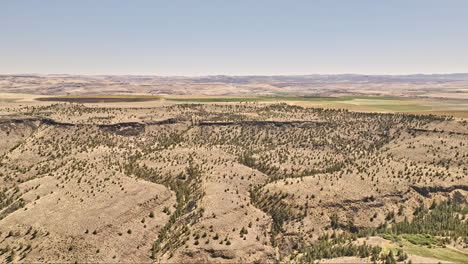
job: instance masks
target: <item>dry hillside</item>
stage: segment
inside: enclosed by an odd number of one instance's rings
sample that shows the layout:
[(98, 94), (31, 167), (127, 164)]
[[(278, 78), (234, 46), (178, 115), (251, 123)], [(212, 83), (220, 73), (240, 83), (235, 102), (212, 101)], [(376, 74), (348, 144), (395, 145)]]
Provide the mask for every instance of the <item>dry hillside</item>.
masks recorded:
[[(224, 104), (176, 104), (142, 108), (96, 107), (67, 103), (52, 103), (32, 106), (25, 103), (2, 107), (0, 121), (0, 262), (193, 262), (309, 262), (319, 259), (330, 259), (335, 262), (382, 262), (419, 260), (413, 248), (417, 246), (429, 250), (451, 250), (467, 261), (468, 229), (466, 220), (468, 192), (468, 124), (466, 120), (425, 115), (366, 113), (294, 106), (286, 104), (240, 103)], [(425, 259), (436, 262), (445, 258), (432, 257)], [(388, 249), (400, 242), (400, 248)]]

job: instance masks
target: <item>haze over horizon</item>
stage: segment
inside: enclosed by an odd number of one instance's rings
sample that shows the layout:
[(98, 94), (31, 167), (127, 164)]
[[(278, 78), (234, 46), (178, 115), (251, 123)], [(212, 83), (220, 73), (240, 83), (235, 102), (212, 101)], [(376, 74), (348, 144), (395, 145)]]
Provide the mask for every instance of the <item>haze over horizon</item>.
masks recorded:
[(222, 76), (229, 77), (268, 77), (291, 76), (343, 76), (347, 75), (364, 76), (412, 76), (423, 75), (427, 76), (446, 75), (468, 75), (468, 72), (422, 72), (400, 73), (361, 73), (357, 72), (355, 73), (351, 72), (335, 73), (294, 73), (286, 74), (282, 73), (268, 74), (269, 73), (261, 74), (215, 74), (217, 73), (209, 74), (192, 74), (194, 75), (186, 74), (166, 74), (168, 75), (152, 73), (71, 73), (49, 72), (45, 73), (29, 72), (0, 72), (0, 76), (9, 76), (7, 75), (16, 76), (28, 75), (39, 76), (82, 76), (86, 77), (101, 76), (143, 76), (176, 78), (179, 77), (183, 78), (214, 77)]
[(403, 1), (379, 2), (367, 0), (353, 1), (213, 1), (125, 1), (27, 1), (20, 0), (0, 2), (0, 23), (1, 49), (0, 74), (140, 75), (175, 76), (197, 76), (220, 75), (240, 76), (263, 75), (353, 74), (374, 75), (439, 74), (468, 72), (468, 18), (466, 14), (468, 2), (459, 0), (447, 1)]
[(317, 77), (317, 78), (329, 76), (345, 76), (368, 77), (412, 77), (417, 76), (432, 77), (441, 77), (462, 76), (468, 78), (468, 72), (459, 72), (437, 73), (418, 73), (384, 74), (375, 74), (353, 73), (315, 73), (293, 74), (247, 74), (243, 75), (229, 74), (218, 74), (196, 75), (169, 75), (147, 74), (103, 74), (95, 73), (97, 74), (63, 73), (0, 73), (0, 76), (40, 76), (44, 77), (67, 76), (97, 77), (103, 76), (116, 77), (122, 76), (137, 77), (144, 76), (166, 78), (205, 78), (228, 77), (237, 78), (252, 77)]

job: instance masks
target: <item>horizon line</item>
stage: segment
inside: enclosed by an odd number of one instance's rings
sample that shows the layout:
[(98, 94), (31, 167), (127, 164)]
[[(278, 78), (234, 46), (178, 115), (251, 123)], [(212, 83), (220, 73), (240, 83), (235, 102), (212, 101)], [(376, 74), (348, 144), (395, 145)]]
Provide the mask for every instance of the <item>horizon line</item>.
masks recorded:
[(0, 76), (37, 76), (41, 77), (66, 76), (80, 76), (89, 77), (112, 76), (138, 76), (165, 77), (169, 78), (180, 77), (192, 78), (203, 77), (271, 77), (294, 76), (334, 76), (343, 75), (366, 76), (405, 76), (428, 75), (461, 75), (468, 74), (468, 72), (452, 72), (446, 73), (434, 72), (428, 73), (418, 72), (413, 73), (388, 74), (380, 73), (379, 74), (373, 73), (369, 74), (363, 73), (315, 73), (293, 74), (222, 74), (190, 75), (168, 75), (146, 74), (131, 73), (127, 74), (118, 74), (114, 73), (110, 74), (103, 74), (95, 73), (97, 74), (75, 73), (0, 73)]

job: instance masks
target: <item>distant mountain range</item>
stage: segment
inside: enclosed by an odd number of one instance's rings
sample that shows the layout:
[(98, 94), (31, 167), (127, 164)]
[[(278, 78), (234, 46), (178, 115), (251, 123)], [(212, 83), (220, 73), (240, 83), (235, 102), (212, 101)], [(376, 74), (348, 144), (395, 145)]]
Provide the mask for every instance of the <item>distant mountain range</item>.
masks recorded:
[(191, 79), (196, 82), (212, 82), (235, 83), (264, 82), (293, 82), (310, 83), (333, 82), (417, 82), (440, 81), (468, 81), (468, 73), (455, 73), (453, 74), (431, 74), (395, 75), (371, 75), (349, 74), (339, 74), (321, 75), (317, 74), (307, 75), (286, 75), (264, 76), (228, 76), (224, 75), (200, 77), (186, 77), (187, 79)]
[(261, 75), (233, 76), (229, 75), (217, 75), (190, 77), (186, 76), (169, 76), (147, 75), (83, 75), (61, 74), (50, 74), (46, 75), (34, 74), (13, 74), (15, 75), (0, 74), (0, 77), (51, 77), (72, 78), (81, 77), (79, 78), (116, 79), (131, 80), (135, 81), (164, 80), (166, 81), (171, 80), (186, 81), (198, 83), (211, 83), (215, 82), (226, 83), (246, 83), (259, 82), (263, 83), (286, 82), (312, 83), (333, 82), (413, 82), (448, 81), (468, 81), (468, 73), (453, 73), (451, 74), (422, 74), (400, 75), (374, 75), (352, 74), (321, 74), (299, 75), (271, 75), (273, 76)]

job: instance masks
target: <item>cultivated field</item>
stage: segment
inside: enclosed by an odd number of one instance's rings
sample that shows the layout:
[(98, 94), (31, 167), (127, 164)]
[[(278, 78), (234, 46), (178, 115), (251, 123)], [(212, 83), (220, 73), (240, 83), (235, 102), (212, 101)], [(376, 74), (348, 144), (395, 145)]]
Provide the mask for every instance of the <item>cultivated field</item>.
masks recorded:
[(84, 103), (111, 103), (134, 102), (142, 102), (159, 100), (163, 97), (159, 96), (140, 95), (81, 95), (77, 96), (65, 96), (43, 97), (39, 97), (35, 99), (39, 101), (54, 102), (63, 102)]

